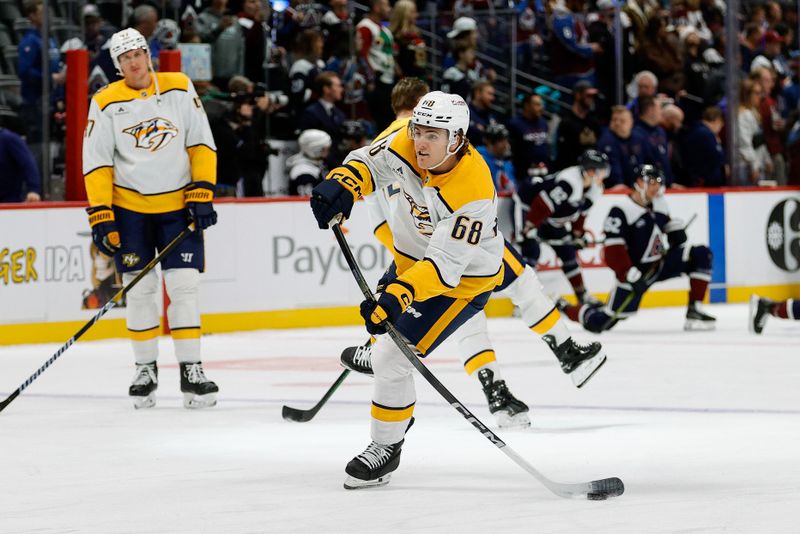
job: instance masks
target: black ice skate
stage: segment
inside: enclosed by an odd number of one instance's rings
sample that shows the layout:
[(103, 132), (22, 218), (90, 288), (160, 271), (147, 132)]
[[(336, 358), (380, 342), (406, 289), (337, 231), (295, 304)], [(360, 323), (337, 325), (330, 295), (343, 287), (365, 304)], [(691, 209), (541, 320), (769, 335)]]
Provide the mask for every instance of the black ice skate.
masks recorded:
[(513, 396), (510, 392), (504, 380), (494, 380), (494, 374), (492, 370), (488, 369), (483, 369), (478, 372), (478, 377), (481, 384), (488, 403), (490, 412), (494, 415), (500, 428), (528, 427), (531, 423), (527, 413), (529, 409), (527, 405)]
[(144, 364), (136, 364), (135, 376), (129, 390), (129, 395), (133, 400), (135, 409), (155, 407), (155, 392), (158, 386), (158, 370), (156, 362)]
[(373, 376), (373, 371), (371, 361), (372, 339), (369, 339), (364, 345), (349, 347), (343, 350), (340, 358), (342, 366), (356, 372)]
[(749, 321), (748, 325), (751, 332), (758, 334), (762, 333), (765, 324), (770, 314), (770, 309), (774, 302), (768, 299), (760, 297), (756, 295), (752, 295), (749, 304)]
[(404, 439), (394, 445), (383, 445), (372, 441), (366, 450), (351, 460), (346, 467), (347, 478), (344, 483), (344, 489), (360, 489), (370, 487), (378, 487), (388, 484), (392, 473), (399, 466), (401, 449)]
[(716, 319), (713, 317), (697, 309), (696, 303), (691, 302), (687, 310), (686, 317), (686, 321), (684, 325), (684, 330), (689, 331), (705, 331), (714, 330), (716, 325)]
[(559, 361), (563, 372), (569, 375), (574, 385), (580, 389), (606, 362), (606, 356), (600, 343), (594, 342), (584, 345), (577, 344), (571, 337), (558, 346), (553, 335), (545, 335), (541, 338), (549, 345)]
[(200, 408), (212, 407), (216, 405), (216, 396), (218, 392), (218, 386), (213, 382), (207, 379), (204, 373), (201, 362), (194, 363), (180, 363), (181, 383), (181, 390), (184, 394), (184, 407), (193, 409)]

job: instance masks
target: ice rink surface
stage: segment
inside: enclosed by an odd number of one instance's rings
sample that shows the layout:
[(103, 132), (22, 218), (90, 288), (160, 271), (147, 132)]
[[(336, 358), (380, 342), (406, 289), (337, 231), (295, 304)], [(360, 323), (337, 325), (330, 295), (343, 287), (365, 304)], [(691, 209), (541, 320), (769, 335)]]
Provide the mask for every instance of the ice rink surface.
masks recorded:
[[(417, 376), (417, 423), (408, 434), (400, 467), (386, 488), (344, 491), (344, 465), (368, 444), (371, 379), (352, 374), (312, 422), (295, 424), (281, 420), (281, 405), (310, 408), (339, 374), (338, 356), (342, 348), (364, 341), (362, 328), (267, 331), (204, 337), (205, 368), (221, 389), (218, 406), (202, 412), (182, 408), (177, 367), (169, 338), (161, 339), (159, 404), (152, 410), (134, 411), (126, 393), (134, 369), (127, 341), (78, 342), (0, 415), (0, 532), (177, 533), (181, 532), (456, 533), (800, 533), (800, 323), (771, 319), (762, 337), (747, 333), (745, 305), (709, 306), (719, 320), (716, 333), (683, 333), (683, 308), (646, 310), (601, 337), (610, 360), (583, 390), (575, 389), (545, 345), (516, 319), (490, 320), (490, 333), (511, 392), (531, 405), (531, 430), (498, 432), (509, 445), (550, 478), (571, 483), (617, 475), (626, 482), (626, 494), (608, 501), (564, 500), (554, 496), (486, 440)], [(453, 343), (447, 343), (428, 359), (429, 368), (480, 418), (495, 428), (476, 379), (465, 375)], [(7, 396), (58, 348), (57, 344), (0, 348), (0, 393)], [(594, 337), (580, 331), (582, 341)]]

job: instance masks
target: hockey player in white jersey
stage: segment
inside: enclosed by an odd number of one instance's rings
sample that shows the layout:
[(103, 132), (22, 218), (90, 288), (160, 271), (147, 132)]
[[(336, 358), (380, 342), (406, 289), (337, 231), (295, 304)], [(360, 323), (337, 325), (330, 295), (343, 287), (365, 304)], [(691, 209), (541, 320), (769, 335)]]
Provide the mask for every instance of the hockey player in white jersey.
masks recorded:
[[(146, 39), (133, 28), (115, 33), (110, 40), (110, 53), (115, 66), (124, 79), (110, 84), (95, 94), (91, 102), (83, 146), (83, 170), (89, 203), (88, 211), (93, 241), (101, 252), (115, 259), (118, 271), (123, 273), (123, 283), (128, 284), (155, 255), (193, 221), (197, 230), (180, 243), (161, 265), (170, 302), (167, 313), (181, 374), (180, 385), (186, 408), (215, 406), (218, 387), (204, 375), (200, 354), (199, 274), (204, 268), (203, 230), (217, 222), (217, 216), (212, 204), (216, 179), (216, 149), (205, 112), (190, 80), (183, 73), (154, 73)], [(157, 361), (160, 319), (156, 302), (159, 284), (156, 270), (151, 270), (127, 295), (127, 323), (136, 363), (136, 372), (129, 392), (136, 408), (154, 407), (158, 376)]]
[[(503, 257), (504, 281), (494, 291), (503, 291), (520, 310), (521, 318), (531, 331), (541, 336), (557, 357), (564, 372), (568, 374), (577, 387), (582, 387), (604, 363), (606, 358), (599, 343), (581, 345), (575, 342), (567, 329), (566, 322), (553, 302), (546, 296), (534, 270), (528, 266), (510, 243), (506, 242)], [(465, 370), (469, 375), (477, 378), (486, 397), (490, 411), (495, 417), (499, 427), (522, 427), (530, 425), (527, 405), (512, 395), (503, 377), (488, 335), (485, 312), (480, 311), (455, 332)], [(388, 135), (407, 126), (413, 108), (421, 95), (419, 85), (426, 87), (424, 83), (407, 78), (397, 84), (392, 93), (392, 103), (397, 119), (373, 141), (372, 146), (379, 146)], [(390, 252), (394, 250), (392, 232), (388, 223), (392, 185), (366, 198), (375, 235)], [(366, 374), (372, 374), (371, 358), (372, 338), (362, 346), (347, 347), (341, 355), (342, 364), (349, 369)], [(384, 167), (382, 171), (394, 180), (395, 170)]]
[(327, 132), (315, 129), (310, 129), (302, 132), (298, 139), (300, 152), (289, 157), (286, 161), (286, 166), (289, 176), (289, 194), (293, 196), (310, 196), (313, 187), (322, 181), (327, 173), (325, 162), (331, 148), (332, 140)]

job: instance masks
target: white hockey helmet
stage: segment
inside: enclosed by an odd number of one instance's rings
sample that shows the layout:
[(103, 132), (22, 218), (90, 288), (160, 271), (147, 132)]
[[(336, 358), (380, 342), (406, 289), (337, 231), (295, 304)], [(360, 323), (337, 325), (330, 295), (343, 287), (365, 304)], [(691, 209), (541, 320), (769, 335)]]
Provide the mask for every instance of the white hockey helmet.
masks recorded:
[[(446, 93), (439, 91), (432, 91), (422, 97), (414, 108), (409, 125), (410, 130), (415, 125), (444, 129), (448, 131), (447, 157), (454, 155), (460, 150), (466, 141), (466, 133), (469, 129), (470, 117), (469, 107), (460, 95)], [(451, 151), (450, 146), (457, 142), (460, 133), (461, 140), (457, 147)]]
[(120, 75), (122, 75), (122, 71), (120, 67), (119, 56), (129, 51), (139, 49), (144, 49), (149, 57), (150, 51), (147, 41), (141, 33), (135, 29), (131, 28), (127, 28), (113, 34), (110, 39), (109, 51), (114, 65)]
[(310, 129), (302, 132), (298, 139), (300, 150), (305, 156), (311, 159), (321, 159), (324, 149), (329, 148), (332, 144), (332, 140), (329, 134), (325, 131), (314, 129)]

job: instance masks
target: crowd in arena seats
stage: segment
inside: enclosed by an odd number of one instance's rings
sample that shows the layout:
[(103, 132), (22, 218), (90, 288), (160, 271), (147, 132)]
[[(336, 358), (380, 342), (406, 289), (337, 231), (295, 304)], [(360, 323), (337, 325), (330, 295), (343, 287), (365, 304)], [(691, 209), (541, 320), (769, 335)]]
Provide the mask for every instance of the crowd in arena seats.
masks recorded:
[[(503, 189), (512, 188), (516, 180), (544, 175), (573, 164), (583, 150), (595, 147), (608, 155), (613, 167), (606, 187), (631, 187), (635, 168), (646, 163), (659, 166), (673, 187), (800, 183), (800, 87), (796, 5), (775, 1), (743, 3), (737, 62), (741, 70), (735, 167), (727, 167), (724, 19), (726, 4), (723, 0), (621, 0), (622, 59), (614, 53), (615, 0), (517, 0), (511, 12), (506, 3), (490, 0), (369, 0), (364, 7), (346, 0), (273, 0), (132, 0), (126, 13), (119, 2), (52, 1), (50, 29), (66, 26), (69, 31), (55, 31), (46, 51), (52, 60), (49, 74), (41, 74), (42, 40), (38, 29), (44, 16), (40, 0), (0, 0), (0, 67), (0, 123), (24, 136), (38, 166), (45, 165), (40, 152), (42, 79), (50, 83), (54, 139), (60, 142), (58, 117), (63, 120), (64, 50), (83, 45), (90, 53), (90, 92), (118, 78), (106, 42), (116, 29), (131, 25), (147, 37), (156, 69), (161, 51), (184, 43), (207, 43), (211, 50), (211, 81), (194, 81), (207, 110), (219, 147), (220, 195), (263, 196), (260, 178), (266, 171), (271, 140), (296, 140), (302, 131), (317, 130), (330, 136), (331, 146), (320, 164), (333, 165), (354, 145), (346, 130), (357, 123), (364, 143), (393, 120), (389, 99), (392, 86), (403, 77), (420, 77), (435, 89), (458, 93), (468, 100), (472, 119), (467, 137), (497, 163)], [(510, 95), (509, 75), (500, 69), (513, 54), (518, 72), (536, 78)], [(622, 61), (625, 102), (617, 103), (616, 67)], [(515, 25), (516, 42), (511, 42), (510, 26)], [(19, 77), (19, 86), (5, 81)]]

